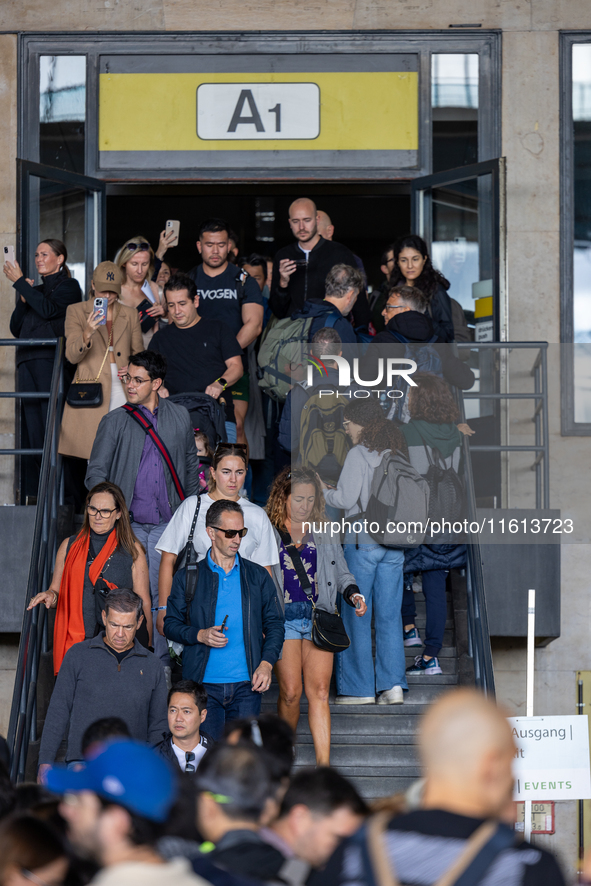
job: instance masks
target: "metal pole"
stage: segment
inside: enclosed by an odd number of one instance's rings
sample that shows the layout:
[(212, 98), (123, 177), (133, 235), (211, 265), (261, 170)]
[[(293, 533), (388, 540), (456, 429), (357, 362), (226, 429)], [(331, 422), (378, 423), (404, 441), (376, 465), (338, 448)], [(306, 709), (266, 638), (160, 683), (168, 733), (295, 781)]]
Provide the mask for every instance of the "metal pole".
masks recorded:
[[(534, 713), (534, 662), (535, 640), (535, 589), (530, 589), (528, 593), (528, 617), (527, 650), (526, 691), (526, 717), (533, 717)], [(531, 839), (531, 812), (532, 800), (525, 800), (524, 805), (524, 837), (527, 842)]]
[[(581, 880), (584, 855), (585, 851), (584, 826), (584, 804), (582, 800), (578, 800), (578, 859), (577, 878)], [(583, 714), (584, 703), (583, 700), (583, 681), (579, 672), (578, 679), (578, 690), (577, 713), (579, 715)]]

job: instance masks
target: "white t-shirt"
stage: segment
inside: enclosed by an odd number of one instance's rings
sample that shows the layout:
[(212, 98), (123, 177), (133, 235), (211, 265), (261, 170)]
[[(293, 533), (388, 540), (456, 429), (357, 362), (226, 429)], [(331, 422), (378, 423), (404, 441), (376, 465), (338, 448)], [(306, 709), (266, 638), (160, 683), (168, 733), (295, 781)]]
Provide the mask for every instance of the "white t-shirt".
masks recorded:
[[(171, 738), (171, 745), (182, 771), (185, 772), (185, 768), (187, 764), (185, 753), (181, 748), (177, 747)], [(196, 770), (201, 759), (205, 755), (206, 749), (204, 745), (200, 743), (191, 750), (195, 755), (195, 759), (191, 761)]]
[[(241, 497), (237, 502), (244, 511), (244, 523), (249, 532), (241, 541), (239, 553), (242, 557), (264, 567), (279, 564), (279, 554), (272, 526), (266, 513), (261, 507)], [(193, 495), (184, 500), (174, 514), (156, 546), (156, 551), (180, 554), (187, 542), (197, 502), (197, 496)], [(211, 546), (211, 541), (205, 529), (205, 517), (208, 509), (214, 501), (209, 494), (201, 495), (201, 506), (194, 535), (193, 542), (199, 560), (203, 559)]]
[(142, 285), (141, 290), (147, 299), (154, 304), (155, 300), (154, 294), (150, 284), (150, 282), (147, 278)]

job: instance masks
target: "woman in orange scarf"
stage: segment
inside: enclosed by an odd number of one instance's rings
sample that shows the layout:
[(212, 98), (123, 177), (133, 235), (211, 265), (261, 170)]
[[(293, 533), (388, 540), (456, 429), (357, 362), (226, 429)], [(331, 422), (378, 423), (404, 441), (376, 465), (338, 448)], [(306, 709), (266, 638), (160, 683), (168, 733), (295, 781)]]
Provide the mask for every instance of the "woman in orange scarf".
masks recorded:
[(101, 592), (117, 587), (129, 587), (141, 597), (150, 644), (152, 635), (151, 601), (149, 590), (149, 575), (144, 549), (132, 531), (129, 512), (119, 486), (102, 481), (87, 494), (84, 521), (81, 531), (63, 542), (58, 551), (52, 581), (48, 590), (38, 594), (31, 600), (28, 609), (43, 603), (47, 609), (57, 608), (53, 644), (54, 670), (56, 675), (66, 653), (72, 645), (94, 636), (102, 629), (99, 619)]

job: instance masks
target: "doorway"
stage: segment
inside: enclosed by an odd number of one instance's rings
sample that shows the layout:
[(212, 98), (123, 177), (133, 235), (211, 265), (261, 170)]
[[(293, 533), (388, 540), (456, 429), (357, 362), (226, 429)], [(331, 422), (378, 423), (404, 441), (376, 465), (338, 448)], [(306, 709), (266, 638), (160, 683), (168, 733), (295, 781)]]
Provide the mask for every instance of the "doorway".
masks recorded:
[(199, 225), (210, 216), (224, 218), (238, 236), (241, 257), (255, 253), (271, 256), (293, 240), (288, 223), (288, 209), (291, 202), (299, 197), (311, 197), (320, 209), (328, 213), (335, 227), (334, 240), (346, 245), (363, 260), (370, 288), (378, 289), (384, 277), (380, 269), (382, 253), (388, 245), (411, 229), (410, 182), (374, 185), (336, 184), (332, 183), (213, 185), (173, 184), (107, 185), (107, 229), (106, 254), (112, 260), (120, 246), (129, 238), (142, 233), (155, 248), (167, 219), (178, 219), (181, 223), (179, 245), (166, 256), (175, 269), (187, 271), (200, 262), (195, 244)]

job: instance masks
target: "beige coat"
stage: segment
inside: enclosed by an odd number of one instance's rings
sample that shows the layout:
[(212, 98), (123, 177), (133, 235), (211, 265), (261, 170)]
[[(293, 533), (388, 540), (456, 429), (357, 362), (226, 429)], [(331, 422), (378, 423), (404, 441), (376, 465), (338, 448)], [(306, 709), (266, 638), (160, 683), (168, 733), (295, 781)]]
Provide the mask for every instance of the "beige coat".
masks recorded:
[[(71, 363), (77, 365), (77, 377), (84, 381), (96, 379), (108, 345), (107, 326), (99, 326), (92, 338), (89, 347), (84, 343), (83, 332), (87, 319), (93, 308), (93, 300), (68, 306), (65, 319), (66, 357)], [(89, 459), (100, 420), (108, 411), (111, 392), (111, 377), (110, 360), (107, 356), (100, 377), (103, 390), (102, 406), (93, 408), (73, 408), (65, 404), (58, 451), (63, 455)], [(114, 310), (113, 335), (113, 352), (118, 369), (127, 365), (129, 356), (143, 350), (143, 342), (138, 313), (135, 309), (116, 303)]]

